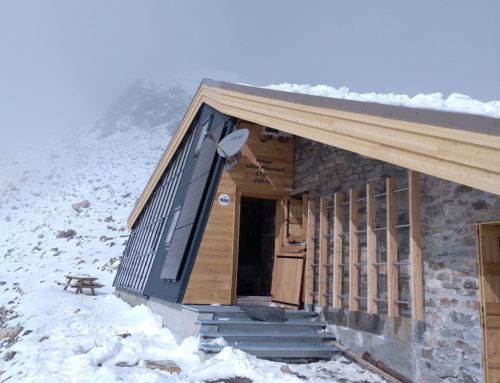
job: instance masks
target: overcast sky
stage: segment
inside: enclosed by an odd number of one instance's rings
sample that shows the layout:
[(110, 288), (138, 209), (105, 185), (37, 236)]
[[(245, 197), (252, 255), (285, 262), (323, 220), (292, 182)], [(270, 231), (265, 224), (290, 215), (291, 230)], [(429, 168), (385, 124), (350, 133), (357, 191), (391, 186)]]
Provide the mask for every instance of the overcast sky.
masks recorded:
[(28, 136), (37, 137), (48, 131), (89, 124), (101, 116), (120, 91), (133, 81), (142, 78), (157, 80), (185, 78), (198, 83), (203, 77), (259, 85), (288, 82), (345, 86), (356, 92), (390, 92), (414, 95), (421, 92), (464, 93), (483, 101), (500, 100), (500, 0), (384, 0), (304, 1), (282, 0), (243, 1), (233, 0), (32, 0), (0, 0), (0, 122), (1, 142), (4, 146)]

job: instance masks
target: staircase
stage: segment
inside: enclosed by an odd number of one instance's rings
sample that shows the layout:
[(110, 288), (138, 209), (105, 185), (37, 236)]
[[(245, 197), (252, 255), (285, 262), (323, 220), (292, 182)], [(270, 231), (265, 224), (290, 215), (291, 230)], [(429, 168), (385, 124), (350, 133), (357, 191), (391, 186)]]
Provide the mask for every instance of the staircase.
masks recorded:
[(183, 307), (198, 312), (197, 326), (201, 340), (200, 351), (207, 355), (218, 353), (226, 345), (234, 347), (261, 358), (277, 360), (297, 360), (330, 359), (338, 350), (328, 342), (335, 339), (334, 335), (325, 331), (326, 324), (316, 320), (317, 314), (313, 312), (286, 310), (286, 322), (267, 322), (252, 320), (248, 313), (237, 306), (219, 306), (192, 305)]

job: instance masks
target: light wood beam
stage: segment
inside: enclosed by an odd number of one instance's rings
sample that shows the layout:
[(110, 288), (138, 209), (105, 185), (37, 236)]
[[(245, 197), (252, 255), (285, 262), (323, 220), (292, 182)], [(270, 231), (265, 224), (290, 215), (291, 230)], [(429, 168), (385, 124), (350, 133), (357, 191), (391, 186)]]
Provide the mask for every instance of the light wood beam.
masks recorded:
[(319, 214), (320, 212), (319, 235), (319, 292), (318, 290), (319, 298), (319, 305), (323, 307), (327, 306), (327, 296), (328, 262), (328, 212), (327, 208), (328, 204), (328, 198), (324, 196), (320, 198), (320, 207)]
[(409, 230), (410, 236), (410, 266), (411, 288), (411, 302), (412, 318), (415, 320), (424, 320), (423, 290), (422, 269), (421, 234), (420, 217), (420, 190), (419, 173), (411, 170), (408, 171), (409, 190), (409, 212), (410, 226)]
[(304, 300), (307, 305), (312, 305), (313, 301), (314, 274), (313, 264), (314, 262), (314, 244), (315, 224), (314, 213), (315, 205), (314, 201), (309, 200), (308, 204), (307, 215), (307, 231), (306, 252), (305, 275), (305, 286), (304, 293), (305, 295)]
[(343, 219), (343, 209), (342, 205), (343, 200), (342, 196), (342, 192), (339, 191), (334, 194), (334, 217), (333, 240), (334, 244), (333, 257), (333, 274), (332, 295), (333, 299), (332, 304), (334, 308), (340, 309), (342, 305), (342, 301), (339, 295), (342, 294), (342, 281), (343, 275), (342, 270), (343, 240), (342, 236), (343, 226), (342, 217)]
[(366, 199), (367, 207), (367, 310), (369, 314), (377, 314), (378, 308), (376, 299), (377, 297), (377, 266), (374, 264), (377, 262), (376, 249), (376, 235), (374, 230), (376, 226), (376, 207), (374, 187), (370, 182), (367, 185)]
[(358, 267), (359, 257), (359, 248), (358, 225), (359, 221), (358, 206), (358, 191), (352, 187), (349, 192), (349, 311), (357, 311), (359, 306), (358, 298), (359, 292), (359, 271)]
[(399, 294), (398, 289), (399, 270), (397, 264), (398, 260), (396, 231), (395, 227), (397, 220), (397, 213), (396, 196), (394, 192), (395, 188), (395, 179), (392, 177), (386, 179), (386, 199), (387, 239), (387, 284), (388, 306), (388, 316), (395, 317), (399, 316), (399, 306), (396, 302)]
[(303, 206), (302, 212), (303, 232), (303, 241), (306, 241), (306, 236), (307, 228), (306, 224), (307, 220), (307, 216), (308, 198), (308, 194), (303, 194), (302, 198)]

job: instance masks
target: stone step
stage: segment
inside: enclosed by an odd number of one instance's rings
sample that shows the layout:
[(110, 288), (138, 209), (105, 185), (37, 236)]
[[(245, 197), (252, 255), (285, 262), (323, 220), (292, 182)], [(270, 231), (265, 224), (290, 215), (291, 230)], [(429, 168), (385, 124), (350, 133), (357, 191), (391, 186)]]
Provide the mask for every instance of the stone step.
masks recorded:
[[(325, 360), (329, 359), (335, 354), (340, 351), (332, 345), (322, 344), (313, 345), (297, 342), (295, 343), (289, 343), (285, 344), (275, 343), (247, 344), (238, 345), (238, 349), (261, 358), (287, 360), (321, 359)], [(217, 353), (221, 351), (225, 346), (208, 344), (200, 344), (200, 350), (208, 354)]]
[(270, 341), (284, 343), (289, 343), (298, 342), (312, 344), (319, 344), (336, 339), (336, 335), (326, 332), (296, 331), (277, 332), (267, 331), (227, 331), (222, 333), (217, 331), (209, 331), (205, 332), (200, 332), (202, 339), (208, 343), (210, 340), (222, 337), (231, 345), (246, 343), (265, 343)]

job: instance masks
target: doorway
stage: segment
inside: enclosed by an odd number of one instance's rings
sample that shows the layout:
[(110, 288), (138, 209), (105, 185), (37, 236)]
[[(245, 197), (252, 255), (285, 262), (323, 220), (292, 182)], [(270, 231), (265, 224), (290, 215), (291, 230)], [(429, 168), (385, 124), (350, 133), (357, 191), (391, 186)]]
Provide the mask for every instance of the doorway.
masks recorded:
[(485, 381), (487, 383), (498, 383), (500, 380), (500, 224), (483, 224), (478, 226), (477, 232), (479, 245), (478, 248), (478, 268), (480, 283), (481, 300), (480, 307), (481, 320), (483, 335), (483, 362)]
[(255, 296), (264, 296), (269, 297), (271, 293), (273, 266), (275, 247), (276, 213), (276, 200), (244, 197), (242, 195), (240, 205), (240, 219), (237, 278), (237, 285), (236, 294), (238, 297)]

